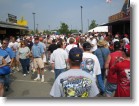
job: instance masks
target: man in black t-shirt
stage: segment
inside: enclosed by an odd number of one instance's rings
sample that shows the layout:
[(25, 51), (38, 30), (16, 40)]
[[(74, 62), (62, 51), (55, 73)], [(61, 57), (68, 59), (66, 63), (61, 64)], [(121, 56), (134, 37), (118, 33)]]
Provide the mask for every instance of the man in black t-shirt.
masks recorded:
[(48, 51), (50, 51), (49, 54), (50, 57), (50, 54), (52, 54), (54, 50), (58, 49), (57, 48), (56, 41), (54, 38), (52, 41), (52, 45), (51, 43), (49, 47), (48, 46)]
[[(56, 40), (54, 38), (52, 41), (52, 44), (50, 44), (47, 51), (49, 51), (48, 56), (50, 59), (52, 52), (53, 54), (53, 51), (57, 49)], [(53, 67), (54, 69), (53, 65), (52, 68), (51, 72), (55, 72), (54, 71)]]

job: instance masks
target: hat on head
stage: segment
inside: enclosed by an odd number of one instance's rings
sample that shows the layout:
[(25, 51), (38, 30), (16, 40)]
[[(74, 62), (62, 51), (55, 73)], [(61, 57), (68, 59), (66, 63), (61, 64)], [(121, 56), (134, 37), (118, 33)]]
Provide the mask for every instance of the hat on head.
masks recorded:
[(125, 49), (124, 52), (127, 52), (125, 53), (130, 54), (130, 44), (127, 44), (124, 49)]
[(128, 35), (126, 34), (123, 35), (126, 37), (128, 37)]
[(103, 40), (99, 40), (97, 45), (100, 46), (104, 46), (108, 43), (107, 42)]
[(69, 59), (75, 62), (81, 62), (82, 60), (83, 53), (81, 49), (76, 47), (72, 48), (69, 52)]

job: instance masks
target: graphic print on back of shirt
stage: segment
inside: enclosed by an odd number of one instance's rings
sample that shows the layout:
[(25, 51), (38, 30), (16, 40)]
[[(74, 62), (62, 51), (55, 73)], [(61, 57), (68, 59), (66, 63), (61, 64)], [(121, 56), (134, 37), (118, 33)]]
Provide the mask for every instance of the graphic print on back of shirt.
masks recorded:
[(125, 69), (126, 76), (129, 81), (130, 79), (130, 69)]
[(89, 90), (90, 92), (92, 82), (91, 79), (81, 76), (75, 76), (77, 77), (73, 76), (69, 76), (71, 77), (65, 78), (60, 80), (60, 82), (62, 85), (63, 90), (65, 95), (65, 97), (88, 97), (89, 95)]
[(94, 70), (94, 60), (91, 58), (87, 58), (83, 59), (83, 60), (81, 64), (81, 69), (86, 71), (90, 73), (90, 72), (93, 73), (94, 72), (93, 68)]

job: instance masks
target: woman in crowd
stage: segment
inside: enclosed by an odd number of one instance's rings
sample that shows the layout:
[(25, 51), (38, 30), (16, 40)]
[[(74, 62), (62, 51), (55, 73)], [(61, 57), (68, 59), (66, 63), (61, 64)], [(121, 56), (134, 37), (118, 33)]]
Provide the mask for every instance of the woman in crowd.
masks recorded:
[(22, 40), (19, 50), (19, 59), (22, 66), (23, 72), (23, 76), (26, 76), (27, 73), (29, 73), (29, 63), (30, 65), (29, 60), (30, 51), (29, 47), (27, 47), (25, 42), (23, 41)]

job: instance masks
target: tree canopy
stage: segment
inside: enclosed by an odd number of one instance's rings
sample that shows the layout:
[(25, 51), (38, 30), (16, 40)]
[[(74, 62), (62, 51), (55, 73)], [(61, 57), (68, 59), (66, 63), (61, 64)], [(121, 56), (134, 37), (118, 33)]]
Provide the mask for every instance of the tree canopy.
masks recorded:
[(92, 20), (90, 26), (89, 25), (89, 30), (94, 28), (98, 26), (98, 23), (97, 25), (95, 20)]

